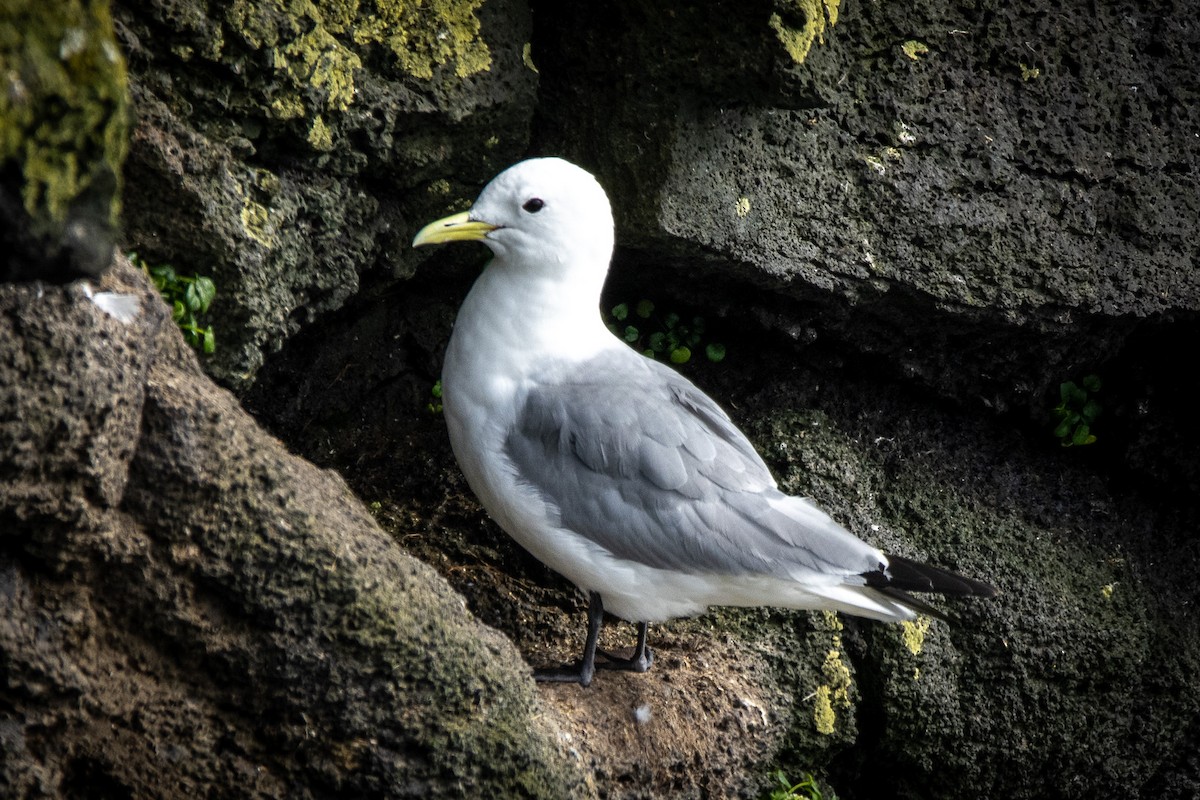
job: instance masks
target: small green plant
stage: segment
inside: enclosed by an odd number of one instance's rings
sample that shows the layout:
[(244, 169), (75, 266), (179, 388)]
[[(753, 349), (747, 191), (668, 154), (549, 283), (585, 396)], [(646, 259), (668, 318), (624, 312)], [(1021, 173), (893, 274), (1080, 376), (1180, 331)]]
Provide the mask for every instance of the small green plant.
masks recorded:
[(1058, 422), (1054, 432), (1063, 447), (1080, 446), (1094, 443), (1097, 438), (1092, 432), (1092, 426), (1103, 410), (1095, 396), (1101, 387), (1101, 380), (1097, 375), (1092, 374), (1083, 378), (1078, 386), (1073, 380), (1060, 384), (1060, 402), (1053, 412)]
[(185, 338), (190, 345), (208, 355), (215, 351), (215, 337), (211, 322), (206, 328), (201, 324), (216, 295), (215, 285), (210, 278), (202, 276), (187, 277), (179, 274), (170, 265), (150, 266), (132, 251), (129, 255), (131, 262), (146, 272), (163, 298), (172, 308), (172, 316), (183, 332)]
[[(705, 328), (704, 319), (698, 316), (686, 321), (673, 312), (661, 316), (655, 315), (655, 304), (644, 298), (631, 308), (628, 303), (621, 303), (611, 308), (609, 328), (618, 336), (650, 358), (658, 358), (664, 356), (674, 364), (687, 363), (701, 344)], [(710, 361), (718, 362), (724, 359), (726, 352), (724, 345), (710, 342), (704, 346), (704, 354)]]
[(426, 409), (429, 413), (434, 414), (443, 412), (442, 395), (442, 385), (440, 379), (432, 385), (430, 392), (431, 399), (427, 404)]
[[(777, 770), (771, 774), (776, 786), (767, 797), (766, 800), (823, 800), (823, 796), (817, 781), (811, 774), (802, 773), (802, 780), (794, 784), (790, 781), (782, 770)], [(832, 796), (829, 800), (837, 800)]]

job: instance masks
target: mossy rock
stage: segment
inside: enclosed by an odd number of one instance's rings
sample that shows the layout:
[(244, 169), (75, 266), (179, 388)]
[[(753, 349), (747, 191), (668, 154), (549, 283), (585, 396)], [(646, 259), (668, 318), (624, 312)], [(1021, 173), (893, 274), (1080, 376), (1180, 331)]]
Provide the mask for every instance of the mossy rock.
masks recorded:
[(119, 220), (122, 166), (128, 147), (128, 94), (125, 64), (116, 42), (108, 3), (102, 0), (53, 3), (13, 0), (0, 20), (0, 74), (5, 84), (0, 91), (0, 210), (3, 250), (0, 278), (62, 280), (79, 274), (96, 275), (109, 265)]

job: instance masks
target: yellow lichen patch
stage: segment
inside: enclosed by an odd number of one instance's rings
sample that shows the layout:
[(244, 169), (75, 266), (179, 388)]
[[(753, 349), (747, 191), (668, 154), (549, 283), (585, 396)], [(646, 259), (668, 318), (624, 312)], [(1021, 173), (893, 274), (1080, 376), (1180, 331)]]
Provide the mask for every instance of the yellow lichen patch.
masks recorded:
[(325, 107), (330, 110), (344, 111), (351, 105), (355, 95), (354, 71), (361, 68), (362, 62), (358, 55), (343, 45), (324, 28), (316, 28), (290, 41), (274, 52), (275, 69), (284, 71), (299, 85), (307, 85), (325, 91)]
[(29, 0), (8, 3), (0, 17), (0, 160), (20, 171), (23, 206), (39, 227), (50, 230), (66, 220), (70, 206), (90, 189), (99, 187), (107, 205), (107, 223), (115, 225), (119, 217), (122, 167), (128, 146), (127, 76), (124, 62), (114, 42), (113, 23), (108, 4), (80, 2), (41, 3)]
[(491, 52), (480, 35), (480, 22), (476, 15), (484, 0), (430, 0), (424, 3), (416, 3), (376, 0), (375, 12), (358, 21), (353, 38), (360, 44), (374, 42), (382, 43), (393, 52), (401, 69), (417, 77), (432, 78), (434, 66), (453, 64), (456, 76), (463, 78), (491, 69)]
[(770, 15), (768, 25), (775, 31), (776, 36), (796, 64), (804, 63), (814, 41), (824, 44), (823, 34), (827, 25), (832, 26), (837, 23), (840, 0), (792, 0), (795, 12), (804, 17), (804, 25), (799, 28), (793, 28), (787, 25), (778, 13)]
[(751, 212), (751, 203), (748, 197), (740, 197), (737, 202), (736, 207), (736, 213), (738, 217), (745, 217)]
[[(279, 119), (303, 117), (308, 111), (345, 111), (355, 97), (355, 72), (362, 67), (361, 58), (336, 34), (343, 34), (356, 18), (358, 3), (354, 0), (317, 5), (311, 0), (298, 0), (286, 3), (282, 0), (235, 0), (226, 13), (226, 22), (251, 46), (269, 51), (271, 67), (287, 79), (290, 90), (273, 101), (271, 108)], [(302, 98), (310, 98), (310, 90), (318, 90), (311, 95), (321, 98), (320, 109), (307, 108)]]
[(526, 42), (524, 45), (522, 51), (522, 60), (524, 65), (529, 69), (535, 73), (540, 73), (532, 58), (532, 48), (531, 43)]
[(316, 116), (313, 121), (310, 127), (307, 139), (311, 147), (316, 150), (321, 151), (327, 151), (331, 149), (333, 144), (331, 132), (321, 116)]
[(926, 634), (930, 627), (932, 622), (931, 618), (922, 616), (914, 620), (905, 620), (900, 623), (902, 639), (905, 646), (913, 655), (917, 655), (921, 652)]
[(819, 734), (829, 735), (834, 732), (836, 724), (836, 713), (833, 708), (831, 700), (831, 693), (829, 687), (823, 685), (818, 687), (814, 695), (814, 704), (813, 715), (815, 728)]
[(811, 696), (814, 700), (813, 719), (817, 731), (824, 735), (832, 734), (836, 726), (838, 709), (850, 708), (850, 692), (852, 684), (852, 675), (844, 660), (840, 634), (836, 632), (842, 630), (841, 622), (833, 612), (823, 612), (826, 627), (834, 631), (830, 641), (831, 647), (826, 653), (821, 669), (822, 682)]
[(834, 636), (833, 647), (827, 652), (822, 671), (827, 685), (831, 692), (831, 698), (833, 702), (842, 707), (847, 707), (849, 703), (849, 692), (851, 685), (851, 672), (842, 659), (840, 637)]
[[(363, 67), (358, 48), (380, 45), (391, 51), (399, 68), (415, 77), (432, 79), (435, 66), (451, 65), (457, 77), (464, 78), (491, 68), (491, 53), (480, 35), (481, 26), (476, 13), (484, 0), (427, 0), (418, 3), (384, 0), (367, 3), (357, 0), (233, 0), (225, 14), (226, 24), (250, 45), (266, 52), (275, 71), (284, 78), (270, 107), (276, 119), (293, 119), (348, 110), (356, 95), (356, 73)], [(309, 139), (330, 129), (324, 120), (309, 127)], [(318, 136), (316, 141), (324, 146), (324, 139)]]
[(254, 185), (260, 191), (268, 195), (273, 195), (278, 192), (281, 187), (281, 183), (279, 177), (271, 171), (264, 168), (256, 168), (253, 175)]
[(441, 196), (448, 195), (451, 191), (451, 185), (446, 179), (439, 179), (432, 182), (428, 188), (429, 193)]
[(1115, 591), (1115, 584), (1110, 583), (1101, 587), (1101, 596), (1107, 600), (1111, 600)]
[(1023, 63), (1020, 63), (1019, 66), (1023, 80), (1027, 81), (1038, 78), (1040, 75), (1040, 69), (1035, 67), (1030, 67)]
[(302, 100), (295, 93), (288, 93), (278, 97), (272, 102), (270, 107), (273, 115), (276, 119), (283, 120), (300, 118), (304, 116), (305, 110)]
[(907, 40), (901, 46), (901, 51), (909, 60), (916, 61), (929, 53), (929, 47), (925, 43), (915, 40)]
[(246, 197), (243, 203), (240, 218), (245, 232), (247, 236), (267, 248), (273, 247), (275, 243), (275, 233), (271, 223), (269, 210), (263, 205)]

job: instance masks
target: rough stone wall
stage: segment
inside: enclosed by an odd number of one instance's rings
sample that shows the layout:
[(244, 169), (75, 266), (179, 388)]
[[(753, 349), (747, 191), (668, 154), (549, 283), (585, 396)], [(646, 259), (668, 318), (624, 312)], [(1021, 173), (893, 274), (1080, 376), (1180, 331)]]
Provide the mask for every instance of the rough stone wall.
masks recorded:
[(98, 275), (108, 265), (120, 216), (122, 167), (128, 146), (129, 106), (125, 65), (115, 41), (109, 3), (78, 0), (50, 5), (28, 0), (12, 0), (0, 15), (0, 73), (4, 75), (0, 101), (0, 214), (7, 223), (0, 228), (0, 280), (39, 278), (61, 281), (80, 274)]
[[(150, 260), (216, 278), (221, 336), (216, 356), (202, 361), (298, 453), (341, 472), (395, 539), (386, 541), (338, 478), (291, 457), (202, 376), (142, 279), (123, 266), (107, 285), (139, 296), (143, 315), (131, 328), (106, 317), (76, 286), (0, 286), (0, 602), (2, 795), (459, 795), (761, 797), (772, 768), (816, 772), (843, 797), (950, 797), (1197, 796), (1197, 564), (1196, 374), (1184, 356), (1200, 339), (1196, 252), (1196, 28), (1185, 5), (762, 2), (758, 3), (465, 3), (157, 3), (117, 6), (115, 40), (128, 57), (135, 121), (124, 198), (126, 243)], [(745, 426), (789, 490), (811, 496), (865, 539), (997, 582), (1004, 593), (992, 602), (955, 604), (953, 625), (900, 628), (769, 610), (726, 611), (654, 629), (655, 667), (648, 675), (602, 675), (592, 687), (530, 687), (518, 656), (538, 666), (574, 659), (582, 632), (574, 592), (489, 525), (456, 472), (431, 392), (456, 305), (483, 258), (464, 250), (417, 258), (406, 246), (421, 223), (464, 207), (487, 178), (525, 152), (565, 154), (597, 172), (617, 204), (619, 245), (610, 297), (703, 314), (729, 350), (725, 362), (687, 368)], [(1105, 410), (1094, 447), (1061, 449), (1047, 425), (1061, 380), (1101, 372)], [(41, 275), (65, 242), (62, 224), (48, 229), (4, 277)], [(99, 183), (100, 235), (78, 240), (107, 258), (116, 185)], [(4, 149), (3, 198), (20, 198), (24, 182)], [(610, 624), (603, 646), (628, 647), (629, 628)], [(462, 599), (394, 543), (440, 571)]]
[[(1137, 335), (1195, 337), (1200, 299), (1196, 238), (1200, 113), (1191, 55), (1200, 41), (1185, 4), (1061, 4), (1051, 10), (1038, 3), (720, 3), (651, 10), (638, 3), (537, 7), (534, 56), (543, 67), (534, 149), (565, 154), (596, 170), (619, 203), (619, 275), (654, 271), (666, 261), (684, 289), (700, 297), (729, 296), (728, 311), (804, 342), (819, 337), (879, 358), (880, 368), (952, 398), (1037, 414), (1059, 382), (1104, 367)], [(825, 24), (800, 60), (788, 47), (790, 36), (819, 19)]]
[(446, 796), (460, 792), (553, 798), (586, 794), (586, 785), (563, 756), (522, 661), (508, 640), (469, 616), (460, 597), (428, 568), (398, 550), (337, 475), (302, 461), (254, 423), (227, 391), (212, 385), (144, 276), (125, 263), (106, 277), (104, 288), (136, 295), (142, 312), (131, 324), (116, 321), (86, 297), (80, 285), (4, 284), (0, 289), (0, 657), (0, 793), (7, 797), (198, 797)]
[(137, 113), (128, 166), (127, 238), (147, 260), (214, 277), (221, 296), (224, 339), (207, 369), (230, 387), (247, 389), (265, 358), (305, 325), (342, 306), (368, 283), (410, 275), (416, 263), (407, 251), (414, 223), (467, 202), (481, 181), (520, 156), (526, 146), (536, 75), (521, 62), (529, 40), (528, 10), (519, 2), (477, 2), (295, 4), (286, 8), (271, 2), (210, 3), (189, 1), (117, 5), (118, 37), (130, 62), (131, 90)]
[[(598, 173), (617, 205), (619, 246), (606, 305), (650, 295), (661, 307), (701, 313), (730, 350), (724, 363), (686, 368), (745, 424), (791, 490), (815, 497), (858, 534), (891, 548), (996, 580), (1004, 594), (994, 602), (950, 609), (957, 622), (923, 632), (849, 623), (834, 637), (823, 621), (762, 612), (728, 612), (658, 630), (659, 668), (631, 683), (613, 675), (587, 692), (542, 690), (573, 722), (574, 741), (602, 784), (620, 796), (702, 796), (715, 790), (757, 797), (770, 769), (821, 770), (840, 794), (853, 797), (1090, 796), (1116, 784), (1141, 797), (1190, 797), (1196, 790), (1195, 626), (1189, 619), (1200, 476), (1189, 448), (1198, 431), (1189, 401), (1200, 389), (1178, 353), (1200, 341), (1196, 282), (1194, 88), (1187, 57), (1197, 35), (1184, 9), (983, 4), (845, 4), (790, 3), (535, 4), (532, 57), (540, 72), (531, 153), (566, 155)], [(421, 520), (407, 546), (447, 573), (481, 618), (510, 634), (533, 664), (575, 657), (579, 608), (555, 579), (464, 506), (436, 416), (425, 412), (449, 318), (475, 267), (469, 254), (439, 253), (402, 294), (355, 303), (329, 325), (297, 336), (251, 393), (252, 403), (321, 441), (313, 456), (342, 469), (395, 520)], [(1063, 449), (1050, 431), (1060, 383), (1095, 371), (1105, 378), (1098, 446)], [(719, 712), (700, 723), (672, 692), (703, 693), (714, 682), (746, 708), (767, 708), (762, 721)], [(398, 433), (433, 481), (401, 475), (387, 444)], [(736, 745), (722, 758), (727, 730), (738, 730), (761, 759), (748, 761)], [(708, 741), (681, 741), (682, 718), (715, 732)], [(852, 689), (837, 702), (834, 662), (849, 669)], [(659, 722), (637, 728), (627, 710), (644, 702)], [(319, 391), (347, 367), (368, 380)], [(275, 402), (290, 379), (309, 388)], [(628, 646), (628, 630), (616, 629), (608, 646)]]

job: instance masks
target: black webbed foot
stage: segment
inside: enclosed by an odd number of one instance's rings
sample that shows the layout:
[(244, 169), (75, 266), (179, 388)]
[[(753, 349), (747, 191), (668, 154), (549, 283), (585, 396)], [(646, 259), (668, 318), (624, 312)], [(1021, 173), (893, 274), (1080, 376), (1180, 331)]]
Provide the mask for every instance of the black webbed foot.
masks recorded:
[(585, 669), (583, 662), (576, 662), (575, 664), (552, 668), (534, 670), (533, 677), (538, 682), (577, 683), (584, 687), (590, 686), (595, 670), (595, 664), (585, 665), (591, 668)]
[(603, 669), (629, 671), (643, 673), (649, 670), (653, 662), (653, 654), (647, 645), (647, 635), (648, 627), (646, 623), (638, 623), (638, 637), (637, 644), (632, 654), (627, 658), (619, 657), (602, 650), (597, 650), (597, 654), (606, 660), (596, 664), (596, 668)]
[[(582, 660), (573, 664), (552, 668), (535, 670), (533, 676), (536, 681), (578, 683), (584, 687), (589, 686), (597, 668), (645, 673), (653, 663), (653, 654), (647, 646), (648, 625), (644, 622), (638, 623), (638, 635), (636, 647), (629, 658), (621, 658), (597, 649), (598, 636), (603, 622), (603, 607), (601, 597), (597, 592), (591, 592), (589, 596), (588, 619), (588, 630)], [(604, 660), (599, 663), (595, 662), (598, 653)]]

